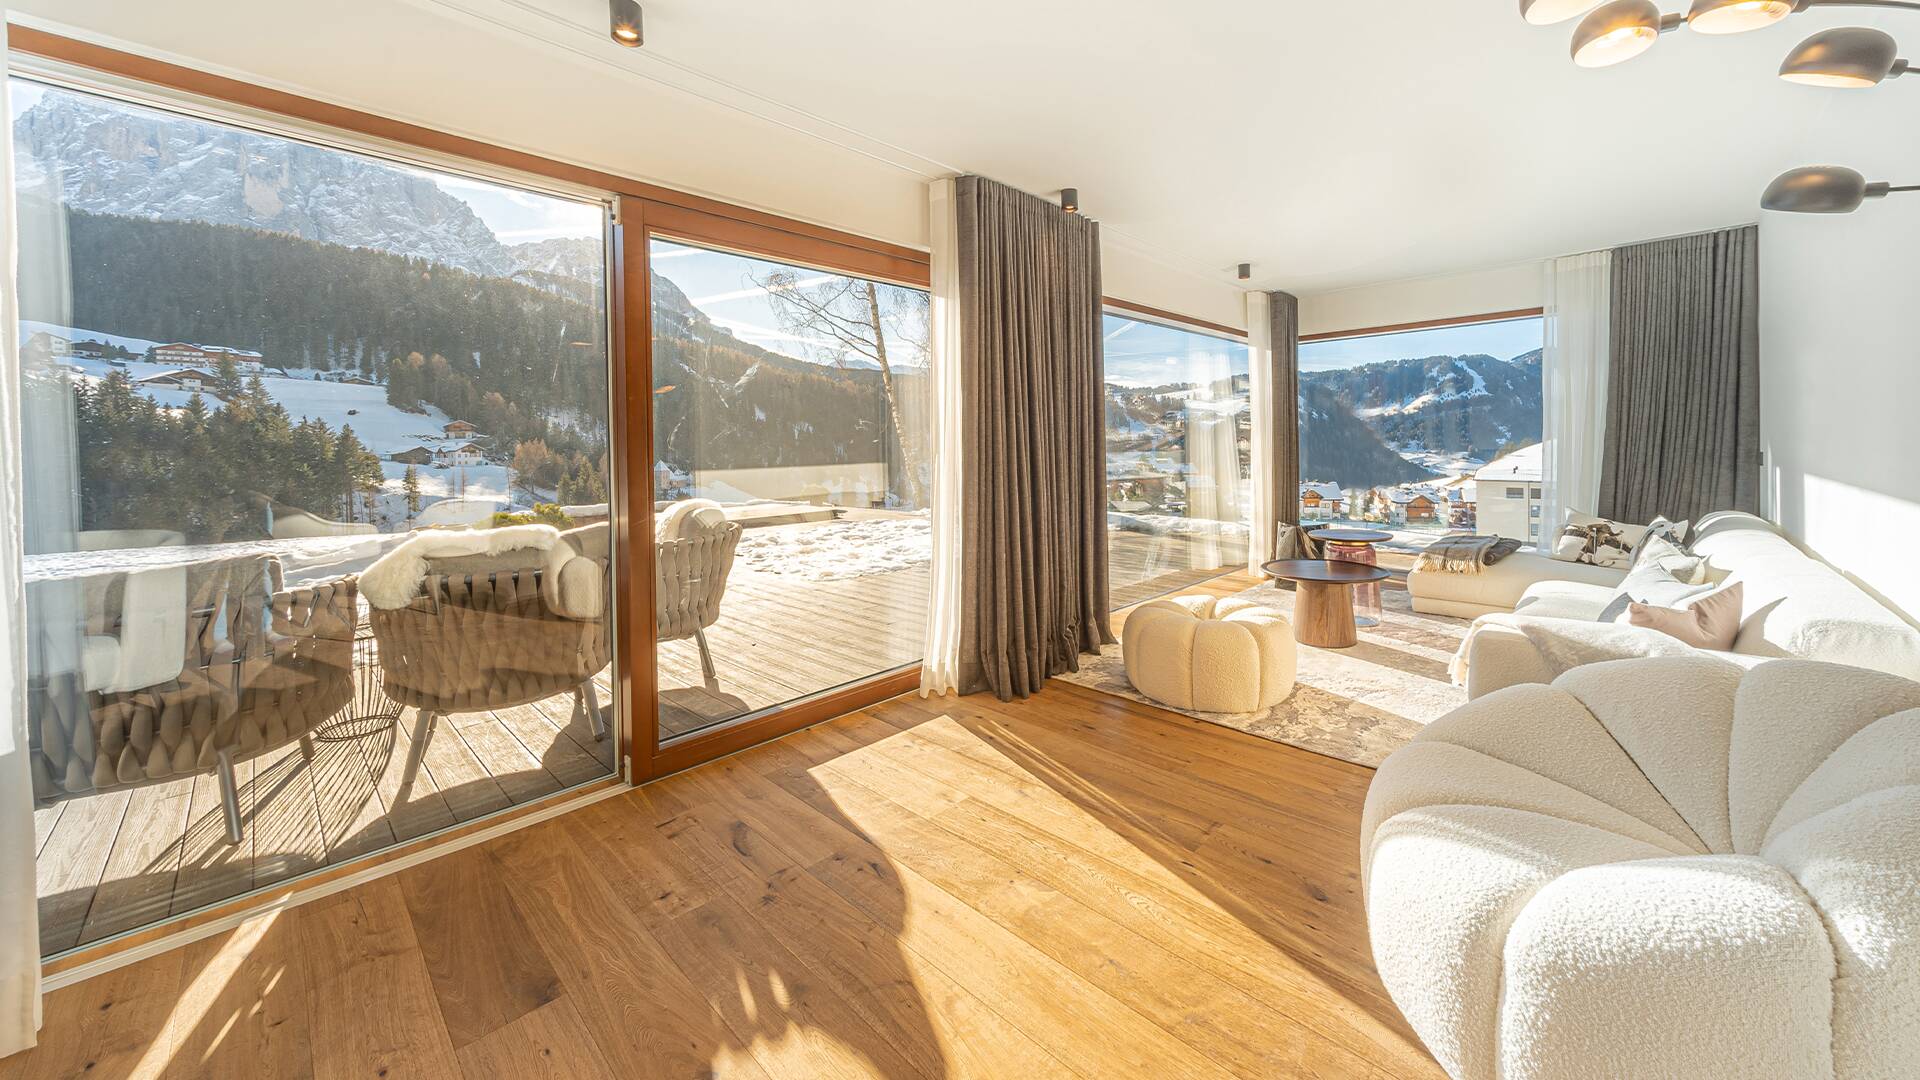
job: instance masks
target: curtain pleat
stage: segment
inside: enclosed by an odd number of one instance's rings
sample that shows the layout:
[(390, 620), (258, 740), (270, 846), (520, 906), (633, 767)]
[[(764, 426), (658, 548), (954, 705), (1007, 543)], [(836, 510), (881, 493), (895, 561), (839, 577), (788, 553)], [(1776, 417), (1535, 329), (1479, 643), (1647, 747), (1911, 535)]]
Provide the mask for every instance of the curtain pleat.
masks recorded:
[[(1299, 401), (1300, 397), (1298, 360), (1299, 342), (1298, 299), (1291, 294), (1277, 291), (1268, 293), (1269, 335), (1273, 392), (1272, 453), (1268, 468), (1270, 484), (1276, 494), (1275, 511), (1277, 526), (1299, 525), (1300, 449)], [(1270, 548), (1277, 544), (1277, 529), (1271, 529), (1262, 542)]]
[(1571, 510), (1592, 515), (1599, 510), (1610, 363), (1609, 331), (1612, 284), (1612, 252), (1600, 251), (1555, 259), (1547, 266), (1542, 375), (1544, 501), (1540, 545), (1550, 547)]
[(929, 184), (930, 235), (932, 251), (930, 271), (929, 381), (931, 385), (932, 509), (932, 551), (928, 610), (921, 680), (921, 696), (945, 694), (958, 689), (962, 606), (965, 505), (961, 375), (962, 363), (955, 181), (949, 177)]
[(1003, 700), (1032, 694), (1048, 676), (1078, 668), (1078, 656), (1113, 640), (1108, 626), (1103, 379), (1100, 342), (1101, 291), (1097, 224), (1022, 192), (979, 177), (961, 177), (955, 184), (962, 369), (963, 528), (960, 690), (991, 690)]
[(1645, 523), (1657, 515), (1692, 520), (1719, 509), (1758, 512), (1761, 476), (1759, 426), (1758, 297), (1758, 231), (1751, 225), (1618, 248), (1612, 254), (1608, 401), (1599, 513), (1614, 520)]
[[(18, 260), (14, 218), (13, 171), (10, 140), (0, 139), (0, 208), (0, 273), (0, 608), (5, 614), (0, 619), (0, 1058), (33, 1046), (40, 1020), (40, 971), (32, 790), (28, 760), (25, 641), (24, 636), (25, 599), (22, 572), (24, 528), (17, 273)], [(6, 79), (5, 11), (0, 8), (0, 115), (11, 116)]]

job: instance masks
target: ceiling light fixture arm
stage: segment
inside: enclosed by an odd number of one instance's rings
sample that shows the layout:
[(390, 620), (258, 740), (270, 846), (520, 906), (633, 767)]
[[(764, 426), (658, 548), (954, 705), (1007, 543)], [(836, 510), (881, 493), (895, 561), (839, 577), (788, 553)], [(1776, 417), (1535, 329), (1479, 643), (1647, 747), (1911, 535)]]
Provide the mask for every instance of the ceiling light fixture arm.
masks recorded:
[(1797, 0), (1793, 10), (1797, 13), (1816, 7), (1853, 7), (1894, 8), (1912, 10), (1920, 10), (1920, 3), (1913, 0)]

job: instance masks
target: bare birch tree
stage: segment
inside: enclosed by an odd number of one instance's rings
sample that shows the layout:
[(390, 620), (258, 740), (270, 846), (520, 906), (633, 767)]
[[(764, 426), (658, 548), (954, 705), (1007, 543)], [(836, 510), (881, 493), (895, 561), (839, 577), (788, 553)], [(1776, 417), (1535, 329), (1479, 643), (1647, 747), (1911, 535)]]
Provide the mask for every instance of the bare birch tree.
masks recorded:
[(917, 358), (925, 356), (930, 297), (925, 293), (846, 276), (804, 276), (800, 271), (781, 269), (750, 277), (754, 284), (766, 292), (782, 330), (802, 338), (802, 347), (815, 358), (848, 369), (857, 356), (877, 367), (894, 436), (899, 446), (907, 499), (915, 506), (924, 507), (926, 478), (920, 473), (924, 455), (903, 418), (903, 409), (895, 365), (902, 352)]

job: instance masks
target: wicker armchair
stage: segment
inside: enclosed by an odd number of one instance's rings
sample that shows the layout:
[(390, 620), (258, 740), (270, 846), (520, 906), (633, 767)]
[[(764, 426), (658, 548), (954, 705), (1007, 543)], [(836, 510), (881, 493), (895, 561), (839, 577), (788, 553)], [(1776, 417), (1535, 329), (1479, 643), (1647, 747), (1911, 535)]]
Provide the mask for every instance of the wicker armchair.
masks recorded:
[(657, 520), (655, 597), (658, 641), (696, 639), (706, 680), (716, 680), (716, 671), (704, 629), (717, 621), (730, 572), (742, 533), (741, 525), (728, 521), (718, 503), (697, 499), (671, 504)]
[(592, 678), (611, 662), (611, 630), (607, 616), (609, 541), (608, 525), (598, 524), (561, 533), (561, 542), (574, 550), (553, 581), (545, 580), (545, 551), (529, 550), (428, 560), (428, 572), (413, 600), (404, 607), (369, 609), (387, 696), (419, 712), (404, 777), (409, 789), (441, 715), (506, 708), (534, 702), (572, 690), (596, 738), (605, 738), (606, 724)]
[[(48, 636), (29, 684), (30, 768), (36, 799), (41, 804), (122, 788), (162, 782), (211, 771), (219, 778), (228, 839), (236, 845), (244, 839), (233, 765), (298, 740), (307, 759), (314, 753), (309, 735), (352, 699), (352, 642), (358, 595), (353, 577), (288, 589), (283, 586), (279, 562), (271, 557), (245, 556), (191, 564), (175, 572), (148, 571), (34, 584), (29, 599)], [(170, 657), (171, 650), (143, 649), (145, 661), (120, 660), (103, 673), (95, 665), (63, 663), (56, 657), (57, 611), (84, 611), (83, 653), (98, 656), (102, 640), (130, 646), (140, 633), (180, 634), (181, 659), (145, 685), (128, 685), (130, 672), (145, 667), (152, 679), (155, 652)], [(155, 582), (176, 589), (185, 618), (140, 609), (136, 596)]]

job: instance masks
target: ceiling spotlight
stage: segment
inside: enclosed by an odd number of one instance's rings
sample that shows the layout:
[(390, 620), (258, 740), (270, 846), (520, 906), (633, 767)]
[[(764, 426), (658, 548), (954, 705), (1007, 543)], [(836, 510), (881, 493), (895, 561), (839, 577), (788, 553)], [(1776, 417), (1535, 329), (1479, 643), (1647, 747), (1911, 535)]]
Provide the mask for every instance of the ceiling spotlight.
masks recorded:
[(1237, 279), (1243, 281), (1250, 280), (1251, 276), (1251, 263), (1244, 263), (1237, 264)]
[(1897, 44), (1891, 36), (1877, 29), (1853, 27), (1827, 30), (1811, 36), (1794, 48), (1778, 71), (1782, 79), (1808, 85), (1843, 88), (1869, 88), (1889, 77), (1907, 74), (1910, 69), (1908, 61), (1897, 57)]
[(637, 48), (644, 44), (642, 11), (638, 0), (610, 0), (610, 35), (615, 42), (626, 47)]
[(1535, 25), (1549, 25), (1565, 21), (1580, 15), (1595, 6), (1595, 0), (1519, 0), (1520, 14), (1528, 22)]
[(1589, 13), (1576, 28), (1569, 51), (1575, 63), (1583, 67), (1596, 68), (1611, 66), (1631, 59), (1650, 49), (1661, 34), (1678, 26), (1682, 18), (1677, 15), (1662, 15), (1653, 0), (1612, 0)]
[(1762, 196), (1762, 209), (1786, 212), (1828, 214), (1851, 213), (1867, 199), (1883, 197), (1891, 192), (1920, 190), (1920, 185), (1894, 186), (1886, 182), (1867, 183), (1860, 172), (1840, 166), (1818, 166), (1793, 169), (1782, 174), (1769, 184)]
[(1694, 0), (1686, 16), (1688, 27), (1699, 32), (1710, 34), (1733, 34), (1764, 28), (1807, 6), (1809, 0)]
[(1063, 188), (1060, 193), (1060, 206), (1066, 213), (1079, 213), (1078, 193), (1076, 188)]

